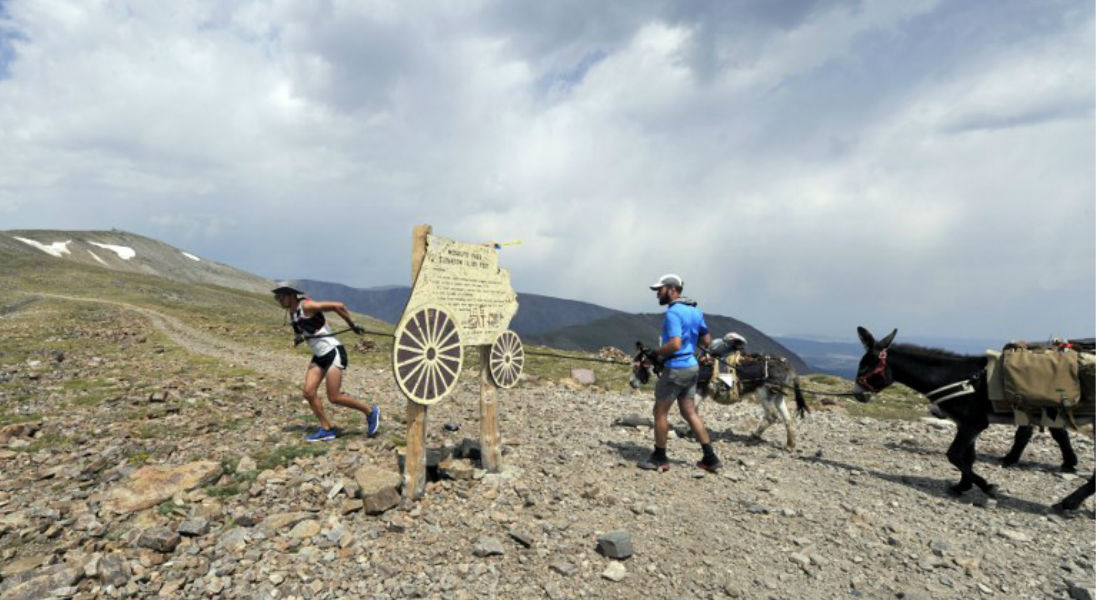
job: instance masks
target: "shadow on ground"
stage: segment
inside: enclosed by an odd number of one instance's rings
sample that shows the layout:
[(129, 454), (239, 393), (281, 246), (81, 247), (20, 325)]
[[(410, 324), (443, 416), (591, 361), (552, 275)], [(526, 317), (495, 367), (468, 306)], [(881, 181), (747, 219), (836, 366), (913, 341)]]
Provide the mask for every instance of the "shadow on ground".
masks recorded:
[[(842, 469), (858, 471), (865, 474), (888, 482), (905, 486), (936, 498), (968, 504), (981, 503), (985, 496), (976, 488), (960, 497), (953, 494), (947, 488), (956, 481), (928, 477), (884, 472), (825, 458), (798, 456), (799, 460), (827, 465)], [(1049, 505), (1007, 495), (1003, 489), (997, 488), (996, 493), (997, 508), (1039, 515), (1045, 515), (1054, 512)], [(1051, 498), (1052, 503), (1061, 498)]]

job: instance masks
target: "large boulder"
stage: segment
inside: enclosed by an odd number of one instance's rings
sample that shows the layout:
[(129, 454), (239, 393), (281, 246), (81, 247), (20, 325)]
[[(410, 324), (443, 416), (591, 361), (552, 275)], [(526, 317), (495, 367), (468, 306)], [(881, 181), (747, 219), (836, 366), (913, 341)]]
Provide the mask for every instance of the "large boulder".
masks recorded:
[(359, 486), (365, 512), (372, 514), (380, 514), (398, 505), (400, 501), (400, 496), (398, 490), (403, 481), (400, 474), (369, 465), (365, 465), (355, 472), (354, 477)]
[(213, 483), (222, 475), (222, 465), (217, 461), (197, 461), (179, 466), (148, 466), (137, 469), (123, 482), (108, 490), (105, 504), (112, 512), (124, 514), (141, 510), (155, 506), (171, 498), (178, 493)]
[(17, 576), (3, 580), (0, 584), (0, 597), (4, 600), (35, 600), (52, 597), (52, 591), (61, 588), (71, 586), (78, 582), (83, 575), (82, 568), (62, 564), (58, 564), (22, 573)]

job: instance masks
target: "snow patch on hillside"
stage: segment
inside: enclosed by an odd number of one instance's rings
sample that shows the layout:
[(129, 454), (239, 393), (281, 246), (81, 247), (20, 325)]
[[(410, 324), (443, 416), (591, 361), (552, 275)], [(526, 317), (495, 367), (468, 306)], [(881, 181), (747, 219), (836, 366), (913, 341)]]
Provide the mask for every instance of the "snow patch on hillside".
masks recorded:
[(198, 262), (202, 259), (194, 255), (187, 252), (181, 252), (182, 255), (194, 261)]
[(89, 254), (97, 261), (102, 264), (106, 266), (108, 266), (108, 264), (102, 259), (100, 257), (90, 250), (88, 250)]
[(46, 245), (31, 239), (16, 236), (12, 236), (16, 239), (34, 247), (46, 253), (56, 257), (60, 257), (64, 254), (71, 254), (67, 246), (72, 240), (61, 242), (55, 242), (50, 245)]
[(136, 256), (136, 252), (132, 248), (125, 246), (113, 245), (100, 243), (89, 241), (90, 244), (115, 252), (122, 260), (128, 260)]

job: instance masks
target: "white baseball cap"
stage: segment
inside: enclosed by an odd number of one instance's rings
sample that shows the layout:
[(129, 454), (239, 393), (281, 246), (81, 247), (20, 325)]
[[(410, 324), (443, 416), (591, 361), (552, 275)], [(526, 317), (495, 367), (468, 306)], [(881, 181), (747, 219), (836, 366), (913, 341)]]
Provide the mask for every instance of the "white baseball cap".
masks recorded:
[(670, 273), (662, 276), (660, 278), (657, 282), (649, 286), (651, 290), (657, 290), (665, 286), (670, 286), (678, 288), (683, 288), (683, 281), (678, 275)]

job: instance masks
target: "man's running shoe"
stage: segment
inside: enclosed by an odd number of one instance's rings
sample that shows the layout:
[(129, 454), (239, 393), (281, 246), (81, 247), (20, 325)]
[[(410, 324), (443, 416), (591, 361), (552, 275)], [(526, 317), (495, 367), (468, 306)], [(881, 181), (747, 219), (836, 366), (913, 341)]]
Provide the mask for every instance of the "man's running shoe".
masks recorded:
[(638, 468), (645, 470), (654, 470), (664, 472), (670, 470), (670, 464), (667, 458), (662, 458), (658, 457), (654, 454), (652, 454), (645, 460), (638, 463)]
[(305, 441), (310, 442), (314, 442), (329, 441), (335, 439), (336, 436), (335, 429), (328, 429), (320, 427), (313, 434), (306, 436)]
[(712, 473), (717, 473), (722, 465), (717, 456), (706, 456), (697, 463), (697, 467)]
[(372, 405), (370, 412), (367, 416), (367, 436), (374, 436), (378, 431), (380, 423), (380, 408), (376, 405)]

